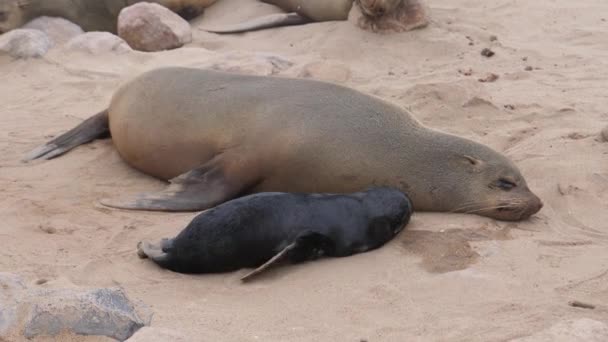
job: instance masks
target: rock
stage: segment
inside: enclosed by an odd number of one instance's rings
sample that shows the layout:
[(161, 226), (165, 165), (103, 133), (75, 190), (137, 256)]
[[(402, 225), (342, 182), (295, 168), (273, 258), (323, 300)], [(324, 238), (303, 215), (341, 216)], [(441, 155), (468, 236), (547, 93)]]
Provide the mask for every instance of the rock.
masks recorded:
[(485, 48), (481, 50), (481, 55), (489, 58), (495, 55), (495, 52), (488, 48)]
[(192, 41), (192, 34), (190, 24), (178, 15), (163, 6), (153, 3), (148, 3), (142, 2), (127, 7), (121, 10), (118, 19), (118, 35), (128, 43), (133, 49), (150, 52), (177, 48)]
[(131, 48), (124, 40), (117, 36), (108, 32), (103, 32), (91, 31), (75, 37), (66, 43), (66, 48), (72, 50), (78, 50), (93, 54), (100, 54), (109, 52), (124, 53), (132, 50)]
[(599, 342), (608, 341), (608, 325), (598, 321), (586, 318), (561, 321), (546, 329), (527, 337), (511, 340), (511, 342)]
[(46, 34), (39, 30), (29, 29), (14, 29), (0, 36), (0, 53), (5, 53), (14, 58), (35, 58), (44, 56), (52, 45), (50, 40)]
[(608, 142), (608, 126), (607, 126), (603, 128), (601, 132), (601, 137), (604, 142)]
[(349, 68), (345, 65), (329, 62), (315, 62), (307, 64), (303, 67), (298, 76), (304, 78), (312, 78), (320, 80), (333, 82), (340, 83), (346, 82), (351, 76), (351, 72)]
[(43, 16), (34, 19), (25, 24), (22, 28), (29, 29), (35, 29), (44, 32), (49, 38), (53, 46), (61, 45), (65, 43), (76, 36), (83, 34), (84, 32), (81, 27), (63, 18)]
[(253, 75), (275, 75), (291, 67), (294, 63), (284, 58), (276, 55), (261, 53), (250, 54), (252, 53), (231, 52), (231, 53), (222, 54), (212, 59), (206, 66), (214, 70)]
[(130, 338), (125, 342), (183, 342), (192, 341), (192, 339), (187, 338), (183, 335), (175, 331), (169, 329), (152, 327), (144, 327), (139, 330)]
[(106, 288), (88, 290), (72, 289), (51, 289), (37, 290), (30, 294), (28, 302), (30, 303), (29, 314), (24, 329), (24, 336), (29, 339), (38, 336), (54, 336), (66, 332), (82, 335), (106, 336), (123, 341), (129, 338), (133, 333), (150, 322), (139, 317), (133, 305), (121, 290), (116, 288), (107, 289)]
[(21, 278), (15, 274), (9, 273), (0, 273), (0, 340), (9, 332), (17, 329), (17, 322), (18, 301), (22, 296), (26, 288)]

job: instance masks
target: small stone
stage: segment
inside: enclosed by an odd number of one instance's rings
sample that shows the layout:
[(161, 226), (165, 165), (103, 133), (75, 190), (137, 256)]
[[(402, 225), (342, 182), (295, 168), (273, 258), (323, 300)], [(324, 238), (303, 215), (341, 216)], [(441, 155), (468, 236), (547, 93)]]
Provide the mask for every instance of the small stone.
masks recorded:
[(496, 35), (491, 35), (489, 38), (490, 41), (496, 41), (498, 39)]
[(283, 57), (277, 55), (262, 53), (253, 53), (233, 52), (220, 54), (210, 60), (208, 65), (209, 69), (253, 75), (274, 75), (282, 72), (293, 66), (293, 63)]
[(102, 288), (89, 290), (69, 289), (49, 289), (34, 291), (30, 296), (29, 301), (31, 305), (28, 318), (24, 330), (24, 336), (29, 339), (39, 336), (55, 336), (61, 333), (66, 332), (83, 335), (105, 336), (120, 340), (126, 340), (142, 327), (149, 323), (140, 318), (131, 302), (120, 289), (110, 289)]
[(515, 110), (515, 106), (511, 104), (507, 104), (503, 106), (505, 107), (504, 108), (511, 110)]
[(472, 68), (467, 68), (469, 69), (458, 69), (458, 72), (463, 75), (466, 76), (470, 76), (474, 73), (473, 72)]
[(63, 18), (55, 17), (42, 16), (32, 20), (24, 25), (23, 28), (28, 29), (35, 29), (44, 32), (49, 38), (53, 46), (61, 45), (65, 43), (76, 36), (83, 34), (84, 32), (81, 27)]
[(47, 283), (48, 281), (47, 279), (41, 278), (42, 279), (38, 279), (35, 283), (37, 285), (41, 285)]
[(124, 53), (132, 50), (130, 46), (121, 38), (109, 32), (102, 32), (92, 31), (78, 36), (70, 40), (66, 45), (66, 49), (83, 51), (95, 55), (109, 52)]
[(128, 43), (133, 49), (137, 50), (150, 52), (178, 48), (192, 41), (192, 34), (190, 24), (185, 20), (175, 13), (164, 7), (155, 3), (150, 3), (142, 2), (122, 9), (118, 17), (118, 35)]
[(608, 126), (607, 126), (603, 128), (601, 132), (601, 136), (604, 142), (608, 142)]
[(526, 71), (532, 71), (533, 69), (533, 67), (531, 66), (527, 66), (523, 69)]
[(14, 29), (0, 36), (0, 54), (5, 53), (14, 58), (36, 58), (44, 56), (52, 46), (51, 42), (48, 36), (40, 30), (30, 29)]
[(345, 65), (331, 62), (315, 62), (307, 64), (303, 67), (297, 76), (303, 78), (312, 78), (320, 80), (338, 83), (343, 83), (350, 79), (351, 75), (351, 71), (349, 67)]
[(489, 58), (490, 57), (491, 57), (496, 54), (489, 48), (485, 48), (481, 51), (481, 55)]
[(479, 82), (495, 82), (500, 77), (496, 74), (492, 73), (487, 73), (485, 77), (478, 79)]
[(57, 231), (55, 227), (48, 225), (39, 225), (38, 228), (42, 231), (48, 234), (55, 234)]

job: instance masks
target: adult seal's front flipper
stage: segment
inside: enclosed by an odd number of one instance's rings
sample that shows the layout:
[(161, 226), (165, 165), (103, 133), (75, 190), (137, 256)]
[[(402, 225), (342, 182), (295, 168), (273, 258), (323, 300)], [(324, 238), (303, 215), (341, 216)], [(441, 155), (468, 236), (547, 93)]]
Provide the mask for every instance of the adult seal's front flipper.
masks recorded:
[(276, 14), (272, 14), (253, 19), (245, 22), (213, 29), (203, 29), (204, 31), (221, 34), (234, 33), (240, 33), (276, 27), (296, 25), (300, 25), (312, 22), (311, 20), (296, 13), (280, 13)]
[(151, 193), (143, 193), (130, 197), (111, 199), (103, 199), (99, 202), (105, 206), (121, 209), (180, 212), (196, 211), (208, 209), (233, 198), (252, 183), (247, 180), (254, 180), (255, 174), (248, 168), (232, 168), (232, 173), (227, 172), (226, 163), (226, 155), (221, 154), (197, 168), (193, 169), (170, 180), (170, 184), (162, 191)]

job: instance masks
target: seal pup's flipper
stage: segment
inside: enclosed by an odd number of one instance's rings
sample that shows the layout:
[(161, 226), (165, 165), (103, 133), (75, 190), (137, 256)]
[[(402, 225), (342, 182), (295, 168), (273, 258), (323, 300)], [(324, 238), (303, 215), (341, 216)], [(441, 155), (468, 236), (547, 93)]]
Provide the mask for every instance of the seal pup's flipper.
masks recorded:
[(297, 242), (293, 242), (284, 248), (278, 253), (266, 262), (252, 271), (248, 273), (240, 279), (243, 283), (254, 277), (268, 268), (280, 261), (286, 256), (288, 252), (296, 248)]
[(92, 141), (97, 139), (110, 137), (108, 114), (107, 110), (105, 110), (87, 119), (67, 132), (44, 144), (32, 150), (22, 161), (25, 162), (40, 158), (48, 160), (61, 155), (78, 146)]
[(329, 238), (322, 234), (308, 231), (299, 235), (294, 242), (285, 247), (274, 256), (266, 262), (241, 278), (242, 283), (249, 280), (280, 261), (287, 257), (292, 263), (297, 263), (309, 260), (314, 260), (327, 253), (332, 247), (332, 243)]
[(222, 27), (214, 29), (203, 29), (204, 31), (221, 34), (230, 33), (239, 33), (283, 26), (300, 25), (312, 22), (311, 20), (294, 12), (295, 13), (282, 13), (272, 14), (260, 17), (241, 23)]
[(144, 240), (137, 243), (137, 254), (139, 258), (143, 259), (148, 258), (150, 259), (160, 266), (166, 268), (169, 260), (169, 255), (164, 251), (164, 246), (171, 242), (167, 239), (162, 239), (159, 244), (153, 244)]
[(199, 167), (189, 171), (169, 180), (170, 184), (165, 189), (158, 192), (138, 194), (134, 196), (114, 199), (101, 199), (100, 203), (104, 206), (121, 209), (179, 212), (183, 212), (204, 210), (213, 207), (234, 197), (253, 184), (255, 175), (251, 168), (244, 166), (229, 167), (233, 170), (233, 174), (227, 174), (227, 168), (224, 162), (226, 156), (221, 154)]

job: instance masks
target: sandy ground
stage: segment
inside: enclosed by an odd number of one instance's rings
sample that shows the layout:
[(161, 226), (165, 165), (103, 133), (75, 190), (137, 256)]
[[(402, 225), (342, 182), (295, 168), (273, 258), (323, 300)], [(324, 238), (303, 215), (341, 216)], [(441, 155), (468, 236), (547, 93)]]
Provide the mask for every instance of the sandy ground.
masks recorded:
[[(589, 318), (608, 323), (608, 143), (599, 142), (598, 133), (608, 122), (606, 87), (608, 76), (608, 2), (604, 0), (451, 0), (426, 0), (434, 22), (426, 29), (402, 34), (377, 35), (357, 29), (351, 22), (322, 23), (227, 36), (206, 33), (196, 27), (232, 22), (274, 11), (272, 7), (252, 1), (222, 0), (193, 24), (195, 42), (181, 49), (166, 52), (95, 56), (55, 49), (43, 59), (26, 61), (0, 57), (0, 270), (22, 274), (32, 285), (40, 278), (49, 280), (44, 286), (122, 286), (131, 298), (147, 303), (154, 312), (152, 326), (176, 330), (194, 341), (501, 341), (531, 335), (565, 319)], [(132, 170), (123, 163), (108, 140), (94, 142), (48, 162), (20, 163), (26, 152), (104, 108), (117, 85), (140, 72), (163, 65), (213, 67), (249, 73), (307, 77), (334, 80), (409, 108), (424, 124), (475, 139), (505, 153), (519, 165), (530, 186), (546, 203), (542, 211), (526, 222), (508, 223), (471, 215), (416, 213), (409, 229), (381, 250), (342, 259), (327, 260), (277, 270), (246, 286), (237, 281), (246, 270), (222, 275), (189, 276), (167, 272), (136, 256), (135, 247), (140, 238), (155, 239), (175, 235), (196, 213), (176, 214), (109, 210), (95, 201), (108, 196), (163, 188), (163, 183)], [(595, 310), (570, 307), (571, 299), (596, 304)], [(495, 83), (477, 81), (491, 71), (500, 77)], [(486, 46), (497, 53), (489, 59), (479, 54)]]

